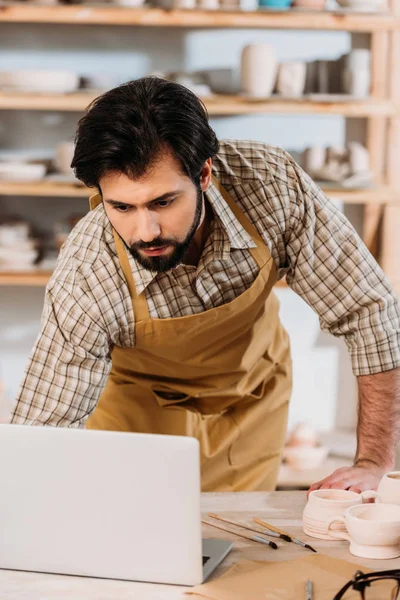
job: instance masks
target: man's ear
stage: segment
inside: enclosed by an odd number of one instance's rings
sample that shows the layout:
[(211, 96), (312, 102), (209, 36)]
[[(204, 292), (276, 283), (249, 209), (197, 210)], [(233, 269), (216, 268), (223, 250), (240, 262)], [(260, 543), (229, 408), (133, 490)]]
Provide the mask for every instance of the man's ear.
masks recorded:
[(207, 190), (211, 182), (212, 168), (212, 160), (210, 157), (204, 164), (201, 172), (200, 179), (200, 185), (202, 192), (208, 191)]

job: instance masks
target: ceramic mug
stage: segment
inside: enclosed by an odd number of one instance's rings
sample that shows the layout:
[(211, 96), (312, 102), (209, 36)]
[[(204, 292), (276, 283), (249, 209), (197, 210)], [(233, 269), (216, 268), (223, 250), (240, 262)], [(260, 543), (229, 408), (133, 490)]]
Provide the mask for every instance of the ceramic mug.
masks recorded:
[[(350, 552), (356, 556), (373, 559), (391, 559), (400, 556), (400, 506), (392, 504), (377, 503), (354, 506), (346, 510), (345, 515), (334, 517), (326, 524), (325, 532), (335, 539), (350, 541)], [(331, 526), (337, 523), (344, 524), (348, 531), (333, 531)]]
[[(380, 498), (377, 492), (371, 490), (365, 491), (360, 494), (347, 490), (329, 489), (313, 490), (309, 495), (308, 501), (303, 512), (303, 529), (306, 534), (315, 538), (327, 540), (332, 539), (326, 530), (326, 523), (330, 521), (333, 517), (344, 516), (346, 510), (354, 506), (360, 505), (368, 500), (372, 499), (376, 502), (380, 502)], [(335, 529), (344, 529), (343, 524), (338, 524)]]
[(393, 471), (384, 475), (381, 480), (378, 487), (378, 493), (383, 502), (392, 504), (396, 504), (400, 505), (400, 471)]
[(305, 87), (306, 81), (307, 66), (305, 62), (295, 61), (280, 64), (278, 69), (277, 82), (276, 84), (277, 92), (284, 97), (299, 97), (303, 95)]

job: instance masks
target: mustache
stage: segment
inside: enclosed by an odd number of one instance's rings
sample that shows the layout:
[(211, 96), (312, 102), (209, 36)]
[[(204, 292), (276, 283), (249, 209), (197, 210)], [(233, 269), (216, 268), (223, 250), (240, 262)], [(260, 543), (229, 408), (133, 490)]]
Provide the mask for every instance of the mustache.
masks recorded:
[(177, 243), (175, 241), (161, 238), (157, 238), (150, 242), (146, 242), (140, 241), (135, 243), (130, 246), (130, 249), (136, 250), (152, 248), (158, 248), (171, 245), (176, 247)]

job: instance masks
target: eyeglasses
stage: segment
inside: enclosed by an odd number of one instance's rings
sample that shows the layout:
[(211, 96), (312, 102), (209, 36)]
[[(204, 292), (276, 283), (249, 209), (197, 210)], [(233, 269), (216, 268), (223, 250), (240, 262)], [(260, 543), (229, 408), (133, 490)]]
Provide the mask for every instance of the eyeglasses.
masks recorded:
[(356, 572), (352, 580), (346, 583), (342, 588), (335, 596), (333, 600), (396, 600), (400, 600), (400, 569), (394, 569), (378, 572), (373, 572), (365, 574), (360, 571)]

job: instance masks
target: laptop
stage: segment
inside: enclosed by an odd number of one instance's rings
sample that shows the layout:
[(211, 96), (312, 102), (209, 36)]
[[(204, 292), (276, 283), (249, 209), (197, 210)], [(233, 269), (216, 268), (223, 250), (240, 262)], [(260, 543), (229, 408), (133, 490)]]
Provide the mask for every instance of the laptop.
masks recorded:
[(229, 542), (213, 539), (201, 540), (199, 442), (190, 437), (2, 424), (0, 431), (0, 568), (8, 569), (194, 586), (204, 581), (227, 555), (233, 545)]

